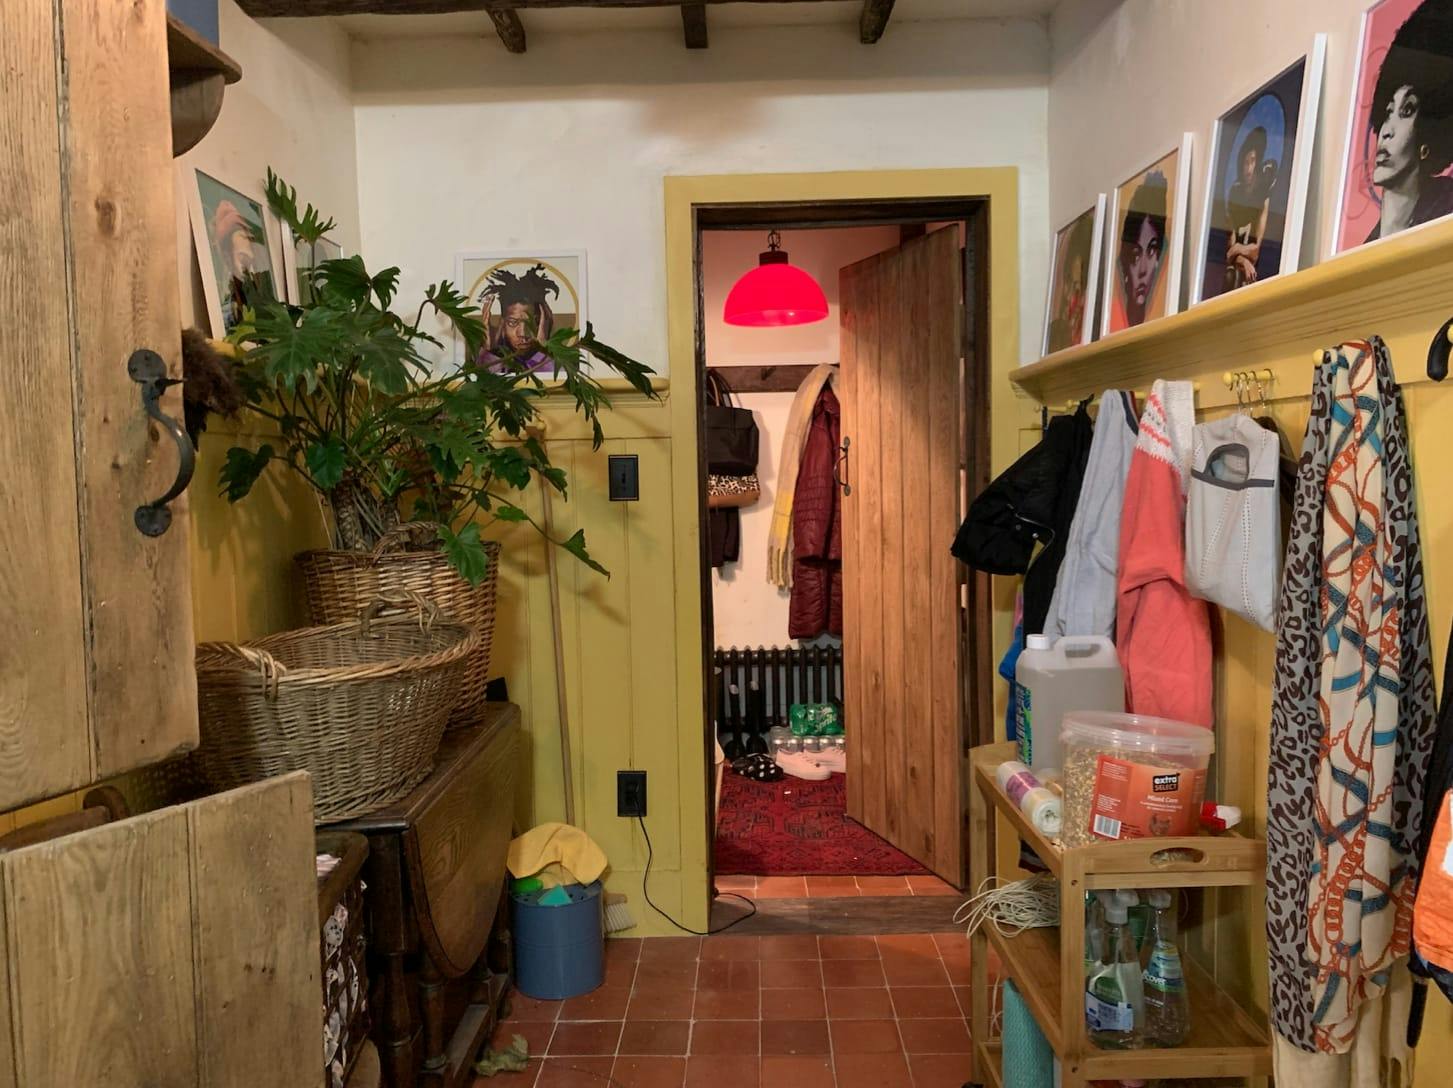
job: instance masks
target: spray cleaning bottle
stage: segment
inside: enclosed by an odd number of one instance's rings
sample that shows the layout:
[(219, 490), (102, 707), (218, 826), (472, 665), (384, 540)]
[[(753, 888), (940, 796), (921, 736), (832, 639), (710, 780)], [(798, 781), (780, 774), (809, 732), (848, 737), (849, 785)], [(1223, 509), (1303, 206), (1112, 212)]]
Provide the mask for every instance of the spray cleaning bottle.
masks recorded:
[(1099, 967), (1087, 982), (1085, 1002), (1087, 1025), (1092, 1042), (1101, 1048), (1130, 1049), (1140, 1044), (1144, 1026), (1144, 1003), (1141, 965), (1128, 926), (1128, 909), (1139, 902), (1135, 891), (1121, 889), (1110, 892), (1100, 892), (1105, 918), (1104, 955)]
[(1173, 909), (1174, 897), (1170, 891), (1154, 890), (1146, 895), (1154, 913), (1146, 943), (1148, 954), (1143, 975), (1145, 1015), (1144, 1024), (1147, 1044), (1159, 1047), (1175, 1047), (1183, 1043), (1189, 1032), (1189, 1007), (1180, 953), (1177, 941), (1177, 919)]

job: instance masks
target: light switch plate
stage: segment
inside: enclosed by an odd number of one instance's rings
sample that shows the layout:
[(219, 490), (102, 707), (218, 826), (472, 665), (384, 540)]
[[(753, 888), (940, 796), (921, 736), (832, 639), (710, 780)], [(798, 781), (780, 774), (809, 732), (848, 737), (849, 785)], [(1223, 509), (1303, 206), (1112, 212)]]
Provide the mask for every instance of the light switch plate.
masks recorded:
[(633, 454), (608, 455), (609, 497), (611, 501), (639, 501), (639, 473), (638, 456)]

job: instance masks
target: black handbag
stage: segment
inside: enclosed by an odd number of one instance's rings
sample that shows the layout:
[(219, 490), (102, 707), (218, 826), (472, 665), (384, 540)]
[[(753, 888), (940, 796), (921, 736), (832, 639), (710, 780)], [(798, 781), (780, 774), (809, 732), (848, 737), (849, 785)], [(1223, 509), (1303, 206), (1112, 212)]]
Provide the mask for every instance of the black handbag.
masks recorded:
[(709, 474), (747, 476), (757, 471), (759, 440), (758, 430), (751, 410), (734, 406), (730, 389), (716, 371), (708, 369), (707, 375), (705, 418), (706, 426), (706, 454)]

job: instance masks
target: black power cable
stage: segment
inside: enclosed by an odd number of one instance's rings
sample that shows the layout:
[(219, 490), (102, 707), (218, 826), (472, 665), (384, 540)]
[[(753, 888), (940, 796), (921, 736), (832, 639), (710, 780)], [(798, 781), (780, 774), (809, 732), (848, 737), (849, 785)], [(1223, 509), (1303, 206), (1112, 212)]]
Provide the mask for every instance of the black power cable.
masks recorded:
[(748, 913), (718, 928), (699, 931), (682, 924), (652, 901), (648, 886), (648, 880), (654, 855), (652, 843), (643, 818), (638, 815), (637, 819), (647, 846), (648, 855), (646, 865), (642, 878), (643, 895), (647, 904), (657, 913), (678, 929), (691, 935), (704, 937), (722, 933), (758, 914), (757, 906), (751, 899), (737, 893), (721, 893), (722, 895), (738, 899), (746, 903), (750, 909)]

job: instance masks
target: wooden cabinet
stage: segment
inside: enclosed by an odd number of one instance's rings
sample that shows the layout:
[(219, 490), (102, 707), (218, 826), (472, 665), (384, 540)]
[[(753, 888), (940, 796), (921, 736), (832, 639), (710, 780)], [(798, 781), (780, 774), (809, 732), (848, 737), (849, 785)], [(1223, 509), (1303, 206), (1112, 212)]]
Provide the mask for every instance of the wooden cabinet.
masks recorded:
[(311, 790), (307, 775), (298, 773), (0, 854), (0, 1087), (51, 1088), (86, 1085), (161, 1088), (318, 1088), (322, 1084), (319, 945)]
[(446, 732), (430, 776), (405, 798), (366, 817), (331, 826), (367, 836), (370, 845), (364, 880), (370, 920), (369, 971), (374, 990), (371, 1015), (387, 1088), (462, 1088), (470, 1082), (472, 1059), (493, 1028), (510, 975), (502, 909), (520, 746), (520, 711), (512, 704), (486, 703), (476, 723)]
[[(0, 57), (6, 88), (0, 104), (0, 442), (0, 810), (61, 793), (193, 747), (197, 738), (186, 497), (171, 503), (172, 525), (159, 537), (142, 534), (135, 511), (165, 494), (179, 474), (180, 450), (170, 431), (149, 419), (127, 365), (137, 348), (156, 352), (174, 379), (181, 376), (165, 0), (15, 0), (7, 5)], [(182, 398), (174, 388), (161, 397), (160, 411), (180, 419)]]

